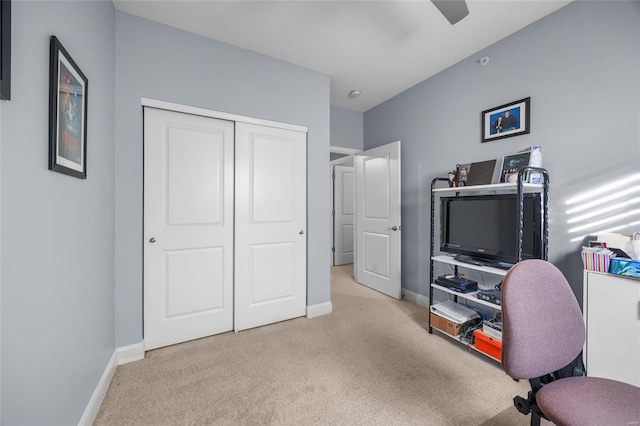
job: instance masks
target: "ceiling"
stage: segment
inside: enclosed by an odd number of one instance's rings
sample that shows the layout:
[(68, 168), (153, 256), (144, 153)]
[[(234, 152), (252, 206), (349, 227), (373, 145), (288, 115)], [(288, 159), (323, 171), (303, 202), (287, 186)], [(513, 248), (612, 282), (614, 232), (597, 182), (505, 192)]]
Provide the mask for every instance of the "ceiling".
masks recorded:
[[(115, 7), (119, 10), (291, 63), (329, 75), (331, 79), (331, 105), (357, 111), (364, 112), (486, 47), (568, 4), (572, 0), (468, 0), (469, 16), (452, 26), (430, 1), (262, 1), (114, 0)], [(354, 89), (361, 90), (361, 96), (352, 99), (347, 94)]]

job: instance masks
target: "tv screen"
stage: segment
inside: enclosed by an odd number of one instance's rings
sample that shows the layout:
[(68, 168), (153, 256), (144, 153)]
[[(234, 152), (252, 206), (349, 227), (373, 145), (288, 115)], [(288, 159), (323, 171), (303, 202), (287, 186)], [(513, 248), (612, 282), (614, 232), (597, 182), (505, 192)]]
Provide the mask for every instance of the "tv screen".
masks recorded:
[[(512, 264), (518, 262), (518, 221), (517, 206), (518, 200), (516, 194), (499, 194), (501, 195), (445, 197), (441, 198), (441, 251), (464, 255), (475, 258)], [(523, 210), (523, 259), (542, 258), (541, 231), (541, 194), (525, 194)]]

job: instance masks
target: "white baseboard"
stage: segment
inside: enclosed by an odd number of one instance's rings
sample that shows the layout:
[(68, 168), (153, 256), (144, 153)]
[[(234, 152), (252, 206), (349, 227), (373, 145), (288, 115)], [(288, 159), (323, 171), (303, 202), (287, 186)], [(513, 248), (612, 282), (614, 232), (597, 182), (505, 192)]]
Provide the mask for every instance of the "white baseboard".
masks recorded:
[(403, 299), (417, 304), (429, 308), (429, 297), (403, 288), (402, 287), (401, 291)]
[(144, 341), (143, 342), (135, 344), (122, 347), (116, 348), (117, 360), (117, 365), (120, 365), (144, 359), (145, 352)]
[(96, 387), (79, 422), (79, 426), (88, 426), (92, 425), (96, 417), (105, 395), (107, 391), (117, 367), (117, 357), (115, 349)]
[(139, 360), (144, 359), (145, 347), (143, 342), (123, 347), (116, 348), (113, 353), (96, 387), (79, 422), (79, 426), (89, 426), (93, 424), (116, 370), (116, 366)]
[(329, 300), (329, 302), (319, 303), (321, 304), (310, 305), (306, 307), (306, 314), (307, 318), (312, 318), (332, 313), (332, 304)]

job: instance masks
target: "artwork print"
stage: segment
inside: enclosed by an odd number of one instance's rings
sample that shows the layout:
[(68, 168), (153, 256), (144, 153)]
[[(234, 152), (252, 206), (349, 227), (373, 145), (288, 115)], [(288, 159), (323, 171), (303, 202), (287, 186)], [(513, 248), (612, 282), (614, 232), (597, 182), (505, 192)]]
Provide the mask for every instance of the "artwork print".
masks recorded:
[(12, 4), (11, 0), (0, 0), (0, 99), (5, 100), (11, 100), (11, 36), (12, 32), (11, 28), (12, 20), (12, 14), (11, 10)]
[(83, 124), (82, 120), (83, 106), (83, 86), (69, 69), (66, 63), (62, 60), (59, 64), (60, 69), (59, 76), (58, 117), (58, 157), (72, 163), (71, 167), (81, 168), (83, 164), (83, 148), (82, 144), (83, 134)]
[(87, 91), (88, 80), (55, 36), (51, 36), (50, 92), (50, 148), (49, 169), (75, 177), (86, 179)]
[(482, 129), (482, 142), (486, 142), (530, 133), (530, 98), (526, 98), (521, 100), (486, 110), (481, 113)]

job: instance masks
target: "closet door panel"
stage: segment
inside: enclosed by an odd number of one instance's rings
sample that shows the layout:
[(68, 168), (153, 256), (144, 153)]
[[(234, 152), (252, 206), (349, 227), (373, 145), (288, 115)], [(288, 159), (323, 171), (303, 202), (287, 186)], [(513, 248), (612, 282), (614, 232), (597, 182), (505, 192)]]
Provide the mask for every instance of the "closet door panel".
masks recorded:
[(144, 336), (146, 349), (152, 349), (233, 330), (233, 204), (234, 122), (145, 107), (144, 114), (144, 186)]
[(236, 199), (235, 282), (235, 329), (241, 330), (302, 316), (306, 309), (306, 133), (241, 123), (236, 123)]

